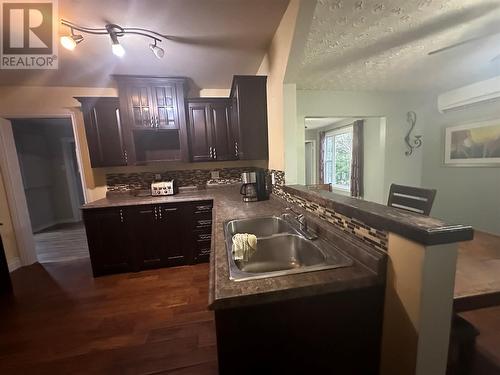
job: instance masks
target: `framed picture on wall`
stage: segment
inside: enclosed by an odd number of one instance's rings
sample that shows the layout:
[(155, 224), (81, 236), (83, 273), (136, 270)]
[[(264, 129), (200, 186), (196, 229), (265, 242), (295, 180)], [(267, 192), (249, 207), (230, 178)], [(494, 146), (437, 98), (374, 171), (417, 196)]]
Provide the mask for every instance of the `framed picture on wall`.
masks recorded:
[(445, 157), (444, 159), (445, 165), (456, 166), (500, 166), (500, 119), (493, 120), (445, 128)]

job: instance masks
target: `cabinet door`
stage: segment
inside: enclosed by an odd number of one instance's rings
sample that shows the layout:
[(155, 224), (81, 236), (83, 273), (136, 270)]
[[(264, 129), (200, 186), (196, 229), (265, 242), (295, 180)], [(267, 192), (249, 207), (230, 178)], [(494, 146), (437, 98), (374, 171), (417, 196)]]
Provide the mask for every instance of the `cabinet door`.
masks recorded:
[(168, 84), (166, 85), (152, 85), (151, 87), (152, 99), (155, 107), (154, 122), (156, 128), (165, 129), (179, 129), (179, 116), (176, 89), (176, 84)]
[(268, 159), (268, 134), (267, 111), (266, 76), (234, 76), (231, 92), (231, 97), (235, 103), (235, 111), (239, 134), (238, 146), (239, 158), (243, 160), (264, 160)]
[(160, 214), (158, 206), (148, 205), (146, 206), (136, 206), (130, 208), (130, 222), (133, 229), (131, 233), (132, 241), (132, 245), (135, 250), (139, 269), (159, 268), (166, 265), (167, 255), (165, 251), (165, 247), (160, 242), (161, 231), (159, 230)]
[(128, 83), (126, 87), (126, 95), (128, 102), (130, 121), (130, 126), (136, 129), (153, 128), (155, 127), (154, 116), (154, 106), (151, 94), (151, 87), (146, 82), (142, 83), (140, 81), (135, 83)]
[(188, 106), (189, 126), (188, 125), (190, 146), (191, 159), (193, 162), (200, 161), (206, 161), (213, 160), (213, 141), (212, 139), (213, 131), (210, 119), (209, 108), (207, 103), (190, 102)]
[(99, 209), (97, 210), (85, 210), (83, 214), (92, 266), (94, 276), (112, 273), (133, 271), (135, 267), (133, 252), (129, 246), (130, 242), (127, 235), (127, 222), (128, 218), (125, 209)]
[(184, 237), (183, 233), (185, 224), (185, 211), (183, 205), (158, 205), (159, 215), (159, 234), (158, 238), (159, 246), (163, 249), (162, 253), (166, 255), (166, 265), (170, 266), (183, 265), (189, 262), (188, 257), (184, 250), (183, 243)]
[(217, 101), (210, 104), (210, 120), (211, 120), (214, 132), (214, 136), (213, 153), (214, 159), (222, 161), (227, 160), (236, 160), (234, 140), (232, 133), (231, 105), (231, 101)]
[(102, 167), (123, 166), (127, 164), (127, 153), (124, 147), (122, 135), (122, 128), (120, 120), (119, 106), (119, 102), (118, 98), (104, 98), (80, 97), (76, 99), (82, 103), (82, 110), (84, 118), (84, 122), (91, 163), (92, 168)]

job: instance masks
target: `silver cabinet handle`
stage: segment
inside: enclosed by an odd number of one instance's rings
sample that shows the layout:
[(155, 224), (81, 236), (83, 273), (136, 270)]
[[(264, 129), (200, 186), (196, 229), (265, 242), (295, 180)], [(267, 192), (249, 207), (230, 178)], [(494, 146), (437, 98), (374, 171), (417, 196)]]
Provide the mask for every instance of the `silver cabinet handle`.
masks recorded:
[(150, 121), (150, 127), (154, 127), (154, 116), (151, 116)]
[(159, 220), (158, 219), (157, 206), (156, 208), (155, 206), (154, 211), (155, 220)]
[(235, 157), (238, 158), (239, 154), (238, 146), (238, 142), (235, 142)]
[(126, 164), (128, 164), (128, 154), (126, 150), (124, 150), (124, 159)]
[(163, 210), (167, 212), (170, 212), (177, 211), (177, 208), (164, 208)]
[(210, 159), (211, 158), (213, 158), (213, 149), (210, 145), (209, 150)]
[(124, 223), (123, 211), (121, 208), (119, 211), (120, 218), (120, 222), (123, 223)]
[(213, 158), (216, 159), (217, 159), (217, 156), (216, 149), (214, 146), (214, 150), (213, 148), (214, 152), (214, 154)]

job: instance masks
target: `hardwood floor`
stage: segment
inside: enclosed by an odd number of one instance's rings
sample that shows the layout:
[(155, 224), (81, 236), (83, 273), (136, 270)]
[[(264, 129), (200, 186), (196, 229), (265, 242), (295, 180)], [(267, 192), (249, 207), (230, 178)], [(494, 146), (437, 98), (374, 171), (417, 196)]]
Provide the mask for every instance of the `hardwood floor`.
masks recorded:
[(109, 276), (94, 279), (91, 274), (90, 262), (86, 259), (64, 262), (38, 264), (20, 269), (12, 273), (15, 295), (13, 299), (0, 299), (0, 374), (217, 374), (216, 344), (213, 313), (207, 310), (208, 290), (208, 265), (204, 264)]
[(34, 235), (37, 256), (40, 263), (66, 261), (89, 258), (89, 251), (83, 222), (74, 223), (58, 225), (44, 230), (35, 234)]
[[(13, 299), (0, 298), (0, 374), (201, 374), (217, 374), (216, 342), (213, 313), (207, 310), (208, 290), (208, 268), (207, 264), (93, 278), (88, 258), (76, 260), (38, 264), (20, 269), (12, 273), (15, 295)], [(474, 375), (500, 374), (500, 306), (460, 314), (479, 329)], [(500, 238), (478, 233), (475, 240), (460, 246), (458, 282), (465, 288), (468, 279), (474, 282), (482, 277), (485, 282), (493, 282), (477, 272), (492, 265), (500, 246)]]

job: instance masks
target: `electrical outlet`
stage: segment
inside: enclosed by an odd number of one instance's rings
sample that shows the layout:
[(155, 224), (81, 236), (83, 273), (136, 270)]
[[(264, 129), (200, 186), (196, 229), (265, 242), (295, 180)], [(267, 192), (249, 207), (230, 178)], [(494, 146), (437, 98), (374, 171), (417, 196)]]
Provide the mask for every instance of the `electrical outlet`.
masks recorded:
[(162, 179), (161, 174), (157, 173), (156, 175), (155, 173), (155, 179), (156, 181), (160, 181)]
[(219, 171), (211, 171), (211, 179), (212, 179), (216, 180), (220, 178), (219, 173)]
[(275, 175), (274, 171), (271, 175), (271, 181), (272, 185), (275, 185), (276, 183), (275, 179)]

